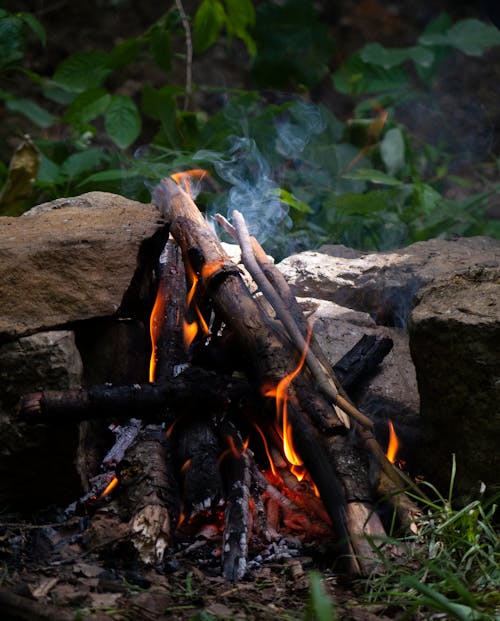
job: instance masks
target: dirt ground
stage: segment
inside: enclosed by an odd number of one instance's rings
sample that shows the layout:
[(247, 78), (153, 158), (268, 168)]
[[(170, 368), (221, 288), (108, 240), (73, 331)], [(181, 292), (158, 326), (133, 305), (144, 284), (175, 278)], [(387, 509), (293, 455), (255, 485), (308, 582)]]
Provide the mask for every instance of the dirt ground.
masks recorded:
[[(324, 585), (337, 607), (338, 618), (347, 621), (409, 618), (404, 611), (364, 606), (362, 587), (346, 579), (334, 569), (334, 552), (319, 547), (302, 548), (295, 557), (280, 553), (251, 570), (248, 577), (238, 584), (227, 583), (218, 574), (219, 561), (216, 542), (202, 540), (187, 554), (185, 544), (174, 546), (161, 568), (144, 568), (122, 556), (119, 544), (103, 549), (90, 548), (85, 541), (85, 522), (81, 517), (63, 518), (57, 509), (43, 514), (24, 516), (12, 514), (0, 516), (0, 616), (4, 621), (31, 620), (69, 621), (73, 619), (102, 621), (184, 619), (210, 621), (214, 619), (267, 620), (303, 620), (308, 604), (309, 570), (321, 570)], [(431, 135), (443, 114), (451, 120), (445, 139), (454, 141), (457, 154), (467, 150), (467, 158), (457, 158), (457, 172), (469, 171), (471, 178), (479, 185), (484, 182), (485, 168), (478, 172), (475, 164), (489, 160), (500, 148), (500, 100), (497, 87), (500, 64), (500, 53), (496, 50), (478, 59), (457, 57), (449, 65), (435, 91), (433, 112), (413, 118), (421, 133)], [(33, 1), (5, 2), (7, 8), (35, 11), (48, 31), (49, 41), (46, 53), (31, 57), (32, 69), (49, 75), (66, 55), (80, 49), (109, 49), (121, 39), (139, 34), (169, 7), (171, 3), (95, 0), (89, 3)], [(441, 10), (446, 10), (455, 18), (480, 15), (475, 2), (418, 2), (400, 0), (384, 3), (373, 0), (345, 0), (337, 3), (320, 2), (337, 44), (337, 63), (370, 40), (399, 47), (413, 43), (429, 19)], [(208, 64), (204, 58), (194, 68), (194, 78), (235, 86), (249, 85), (237, 63), (220, 65), (211, 58)], [(334, 93), (328, 80), (313, 93), (317, 100), (329, 105), (342, 119), (350, 114), (350, 102)], [(154, 85), (165, 78), (153, 67), (138, 66), (136, 79), (149, 79)], [(9, 148), (16, 137), (4, 128), (0, 133)], [(406, 110), (407, 120), (412, 120), (412, 110)], [(195, 2), (185, 2), (187, 8)]]

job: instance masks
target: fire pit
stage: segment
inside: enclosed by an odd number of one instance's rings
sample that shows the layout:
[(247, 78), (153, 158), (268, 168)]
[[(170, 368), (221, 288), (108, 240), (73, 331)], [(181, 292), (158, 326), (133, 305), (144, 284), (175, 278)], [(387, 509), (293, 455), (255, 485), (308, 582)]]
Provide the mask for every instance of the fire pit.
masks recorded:
[[(321, 351), (284, 279), (246, 229), (242, 216), (234, 214), (234, 227), (219, 217), (219, 222), (238, 239), (248, 275), (246, 284), (238, 267), (229, 258), (178, 178), (162, 180), (153, 198), (163, 214), (171, 235), (157, 265), (157, 296), (151, 316), (152, 352), (148, 384), (95, 385), (85, 389), (59, 392), (47, 391), (26, 396), (21, 405), (20, 414), (32, 423), (116, 418), (115, 443), (103, 460), (104, 473), (87, 473), (91, 483), (88, 494), (71, 509), (89, 521), (85, 536), (89, 547), (110, 550), (126, 547), (144, 563), (160, 566), (168, 561), (168, 550), (176, 540), (193, 541), (198, 535), (212, 540), (225, 579), (241, 580), (253, 560), (271, 543), (287, 537), (298, 542), (330, 542), (336, 558), (350, 574), (366, 574), (378, 566), (378, 553), (367, 540), (383, 539), (386, 531), (375, 509), (380, 500), (389, 500), (402, 527), (413, 529), (418, 509), (402, 491), (411, 483), (389, 460), (372, 433), (372, 421), (355, 407)], [(336, 366), (346, 387), (354, 385), (369, 366), (377, 365), (391, 347), (387, 339), (364, 339)]]

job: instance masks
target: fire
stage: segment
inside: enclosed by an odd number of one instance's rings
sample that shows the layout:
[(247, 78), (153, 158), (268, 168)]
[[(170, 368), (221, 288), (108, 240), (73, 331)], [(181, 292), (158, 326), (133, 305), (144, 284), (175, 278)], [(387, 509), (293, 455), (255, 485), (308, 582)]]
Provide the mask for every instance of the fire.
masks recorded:
[[(178, 172), (171, 175), (171, 177), (191, 198), (195, 198), (199, 191), (199, 187), (204, 178), (208, 175), (208, 171), (201, 169), (190, 169), (192, 170)], [(193, 187), (193, 182), (196, 182), (196, 187)]]
[(386, 454), (387, 459), (392, 463), (395, 463), (398, 450), (399, 450), (399, 441), (394, 428), (393, 424), (391, 420), (388, 421), (389, 427), (389, 442)]
[(100, 500), (101, 499), (108, 495), (119, 483), (119, 479), (115, 476), (110, 482), (100, 495), (98, 499)]
[(150, 319), (150, 332), (152, 348), (149, 370), (149, 381), (154, 383), (155, 377), (155, 372), (157, 361), (157, 343), (160, 333), (163, 321), (166, 301), (166, 293), (160, 283)]
[(307, 337), (306, 345), (296, 368), (289, 374), (282, 378), (275, 388), (270, 388), (265, 390), (265, 396), (275, 397), (278, 421), (281, 420), (281, 429), (278, 430), (283, 442), (283, 449), (286, 458), (291, 465), (291, 471), (300, 481), (304, 475), (303, 461), (297, 453), (293, 445), (292, 428), (288, 419), (288, 391), (289, 387), (295, 378), (300, 372), (304, 364), (312, 332), (309, 329)]
[(272, 474), (275, 476), (277, 475), (277, 472), (273, 459), (272, 459), (268, 444), (265, 435), (258, 425), (254, 422), (254, 426), (260, 435), (262, 439), (264, 447), (270, 466)]

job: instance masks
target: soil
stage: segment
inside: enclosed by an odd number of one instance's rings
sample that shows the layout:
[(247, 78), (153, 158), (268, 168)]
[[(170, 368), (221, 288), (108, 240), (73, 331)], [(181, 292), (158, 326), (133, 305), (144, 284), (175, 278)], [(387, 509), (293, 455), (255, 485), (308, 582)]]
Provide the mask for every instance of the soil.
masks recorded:
[[(363, 590), (334, 570), (332, 554), (313, 547), (303, 549), (298, 557), (277, 557), (252, 570), (247, 578), (238, 584), (226, 583), (218, 574), (217, 546), (211, 541), (201, 542), (192, 556), (182, 547), (172, 548), (162, 568), (144, 568), (119, 554), (119, 547), (110, 552), (85, 546), (85, 518), (64, 518), (60, 508), (34, 516), (4, 513), (0, 525), (0, 559), (4, 566), (0, 583), (0, 616), (4, 619), (96, 620), (231, 619), (252, 620), (303, 619), (308, 605), (310, 569), (320, 570), (325, 588), (337, 606), (338, 619), (346, 620), (380, 620), (407, 617), (404, 611), (363, 605)], [(500, 53), (497, 49), (479, 58), (454, 57), (436, 86), (433, 99), (401, 112), (407, 121), (414, 124), (424, 138), (435, 136), (437, 123), (441, 129), (440, 138), (453, 143), (457, 155), (454, 172), (468, 175), (476, 189), (495, 179), (497, 169), (490, 164), (500, 145), (500, 101), (496, 88), (500, 65)], [(5, 2), (7, 9), (35, 11), (49, 33), (49, 44), (43, 54), (33, 51), (30, 56), (31, 68), (47, 75), (51, 74), (60, 60), (70, 53), (83, 49), (109, 49), (121, 39), (140, 34), (164, 12), (168, 4), (121, 0), (95, 0), (89, 3), (32, 1)], [(370, 40), (386, 45), (401, 46), (413, 44), (427, 22), (443, 9), (455, 18), (480, 15), (475, 3), (449, 0), (438, 2), (346, 0), (336, 3), (318, 2), (337, 42), (337, 63)], [(221, 63), (216, 50), (194, 65), (194, 80), (230, 86), (248, 86), (248, 79), (242, 70), (237, 53), (230, 63)], [(328, 79), (313, 94), (315, 99), (330, 106), (342, 118), (349, 117), (352, 103), (334, 93)], [(138, 63), (125, 86), (132, 95), (137, 82), (147, 80), (160, 86), (165, 77), (153, 67)], [(19, 126), (1, 129), (0, 135), (10, 150), (26, 129), (19, 120)], [(183, 67), (179, 66), (171, 79), (183, 83)], [(461, 189), (450, 184), (449, 193), (459, 198)], [(186, 9), (197, 3), (185, 1)]]

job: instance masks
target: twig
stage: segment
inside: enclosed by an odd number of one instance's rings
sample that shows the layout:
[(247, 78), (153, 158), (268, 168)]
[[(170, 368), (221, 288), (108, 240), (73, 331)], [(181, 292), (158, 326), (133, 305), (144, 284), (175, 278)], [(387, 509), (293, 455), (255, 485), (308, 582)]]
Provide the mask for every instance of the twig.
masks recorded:
[(186, 46), (186, 80), (185, 87), (184, 110), (188, 109), (192, 92), (192, 74), (193, 52), (193, 46), (190, 26), (188, 18), (181, 0), (175, 0), (176, 5), (180, 15), (185, 34)]
[(294, 318), (285, 307), (280, 297), (256, 261), (247, 227), (242, 214), (235, 210), (233, 213), (234, 227), (241, 248), (243, 261), (252, 276), (262, 292), (274, 309), (278, 317), (286, 328), (293, 343), (301, 354), (306, 349), (306, 358), (307, 364), (319, 387), (326, 396), (339, 406), (342, 411), (337, 411), (338, 416), (346, 427), (350, 427), (349, 419), (345, 414), (349, 415), (363, 427), (372, 428), (372, 422), (344, 397), (340, 394), (331, 376), (311, 350), (307, 347), (305, 339)]

